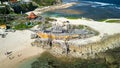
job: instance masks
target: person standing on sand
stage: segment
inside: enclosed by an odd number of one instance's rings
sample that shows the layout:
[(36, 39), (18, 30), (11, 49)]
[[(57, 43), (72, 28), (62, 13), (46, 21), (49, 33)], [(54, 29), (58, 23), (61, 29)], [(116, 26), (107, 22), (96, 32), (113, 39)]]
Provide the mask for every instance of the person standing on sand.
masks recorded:
[(66, 40), (65, 40), (66, 52), (66, 54), (68, 54), (70, 50), (69, 47), (68, 41)]
[(52, 48), (52, 37), (50, 33), (48, 40), (48, 45), (49, 43), (50, 48)]

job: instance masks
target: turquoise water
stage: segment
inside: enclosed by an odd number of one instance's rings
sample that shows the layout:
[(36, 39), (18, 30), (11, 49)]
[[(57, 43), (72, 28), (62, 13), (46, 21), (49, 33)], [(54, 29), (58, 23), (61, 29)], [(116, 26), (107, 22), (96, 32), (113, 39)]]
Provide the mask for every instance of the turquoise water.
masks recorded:
[[(66, 9), (73, 10), (80, 12), (84, 12), (81, 14), (68, 14), (62, 11), (61, 12), (54, 10), (56, 11), (50, 11), (42, 14), (43, 16), (52, 17), (75, 17), (79, 18), (83, 17), (92, 19), (97, 20), (99, 20), (111, 18), (120, 18), (120, 4), (115, 4), (116, 3), (112, 4), (112, 2), (107, 2), (107, 3), (103, 1), (101, 1), (93, 0), (95, 1), (91, 0), (93, 1), (89, 0), (64, 0), (65, 3), (68, 2), (74, 1), (80, 3), (78, 4), (73, 6)], [(120, 1), (118, 1), (119, 3), (120, 3)]]

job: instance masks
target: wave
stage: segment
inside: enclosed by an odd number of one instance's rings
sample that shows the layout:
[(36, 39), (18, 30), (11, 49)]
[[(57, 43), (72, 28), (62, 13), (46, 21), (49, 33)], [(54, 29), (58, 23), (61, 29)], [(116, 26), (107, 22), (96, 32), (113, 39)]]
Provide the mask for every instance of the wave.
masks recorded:
[(120, 7), (115, 7), (115, 8), (120, 10)]
[(79, 6), (90, 6), (94, 8), (99, 7), (103, 8), (106, 7), (111, 7), (109, 6), (118, 7), (115, 9), (120, 9), (120, 6), (119, 8), (116, 4), (106, 3), (94, 1), (81, 1), (80, 4), (76, 5)]
[(120, 0), (80, 0), (83, 1), (93, 1), (94, 3), (94, 1), (98, 2), (109, 3), (113, 4), (120, 5)]
[(106, 3), (100, 2), (93, 2), (102, 6), (113, 5), (115, 4)]
[(110, 5), (114, 5), (116, 4), (107, 3), (94, 1), (82, 1), (80, 2), (85, 2), (91, 4), (93, 4), (94, 6), (94, 4), (103, 6)]

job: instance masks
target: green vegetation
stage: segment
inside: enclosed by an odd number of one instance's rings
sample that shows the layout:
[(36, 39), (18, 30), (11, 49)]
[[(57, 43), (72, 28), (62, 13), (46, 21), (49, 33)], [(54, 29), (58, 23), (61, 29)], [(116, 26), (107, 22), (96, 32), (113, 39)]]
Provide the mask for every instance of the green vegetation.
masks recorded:
[(62, 0), (32, 0), (41, 6), (47, 6), (57, 4), (62, 2)]
[(9, 14), (10, 12), (14, 12), (12, 11), (11, 11), (9, 6), (5, 5), (0, 5), (2, 6), (6, 6), (1, 8), (0, 9), (0, 14)]
[(34, 22), (27, 19), (19, 19), (11, 21), (12, 28), (18, 30), (23, 30), (31, 28), (34, 26), (39, 24), (40, 26), (41, 22)]
[(23, 23), (22, 23), (18, 23), (20, 24), (15, 25), (13, 29), (19, 30), (23, 30), (28, 29), (36, 25), (37, 24), (32, 23), (32, 25), (29, 21), (27, 26), (24, 21)]
[(9, 0), (0, 0), (3, 5), (3, 1), (4, 2)]
[(120, 23), (120, 20), (109, 20), (105, 22), (114, 23)]
[(103, 19), (98, 21), (102, 22), (113, 23), (120, 23), (120, 20), (118, 19), (119, 20), (115, 19)]
[[(40, 54), (42, 55), (38, 58), (39, 59), (31, 64), (32, 68), (119, 68), (120, 66), (120, 47), (116, 48), (112, 49), (110, 49), (104, 52), (98, 53), (96, 54), (96, 58), (92, 59), (91, 58), (87, 59), (74, 58), (72, 57), (66, 56), (60, 57), (56, 57), (49, 53), (49, 51), (47, 52), (42, 53), (44, 54)], [(120, 46), (120, 34), (116, 34), (112, 36), (110, 36), (106, 39), (103, 40), (103, 41), (90, 44), (87, 44), (87, 46), (92, 46), (90, 45), (95, 46), (97, 47), (93, 48), (94, 49), (98, 48), (98, 46), (101, 48), (103, 48), (112, 44), (112, 45), (117, 46), (119, 45)], [(117, 42), (114, 44), (110, 42), (112, 42)]]
[[(33, 0), (34, 2), (25, 3), (26, 2), (22, 3), (19, 1), (20, 2), (14, 3), (14, 4), (10, 4), (9, 6), (7, 5), (2, 4), (0, 6), (5, 6), (5, 7), (0, 8), (0, 14), (9, 14), (9, 13), (12, 13), (15, 12), (15, 13), (21, 13), (21, 12), (24, 13), (29, 11), (31, 11), (38, 7), (38, 4), (39, 4), (39, 6), (49, 6), (49, 5), (59, 4), (59, 3), (62, 3), (62, 0)], [(2, 1), (2, 3), (5, 1)], [(34, 3), (34, 2), (36, 2)], [(37, 4), (36, 3), (37, 3)], [(12, 8), (12, 9), (11, 9)]]
[(108, 68), (107, 65), (103, 59), (92, 59), (88, 60), (76, 58), (64, 57), (58, 58), (54, 56), (48, 52), (45, 52), (42, 54), (41, 55), (38, 59), (38, 60), (32, 63), (32, 68)]
[(15, 13), (21, 13), (21, 11), (24, 13), (28, 11), (31, 11), (35, 9), (36, 8), (38, 7), (36, 6), (31, 2), (28, 3), (26, 4), (27, 3), (23, 4), (25, 3), (21, 4), (21, 3), (16, 4), (16, 7), (15, 5), (11, 5), (11, 6), (14, 10)]
[(38, 24), (42, 24), (39, 22), (32, 22), (28, 19), (25, 17), (27, 17), (24, 13), (24, 15), (19, 14), (16, 14), (12, 15), (7, 15), (7, 19), (5, 16), (0, 17), (0, 24), (7, 24), (5, 25), (10, 26), (8, 27), (16, 30), (21, 30), (28, 29)]
[(102, 20), (98, 20), (96, 21), (103, 22), (108, 19), (100, 19)]
[(6, 6), (1, 8), (0, 9), (0, 14), (9, 14), (14, 12), (17, 13), (21, 13), (21, 11), (24, 13), (28, 11), (31, 11), (35, 9), (36, 8), (38, 7), (31, 2), (27, 3), (23, 3), (23, 4), (19, 2), (18, 3), (12, 4), (8, 6), (8, 5), (1, 4), (3, 5), (0, 6)]
[[(38, 21), (38, 19), (34, 21), (35, 20), (31, 20), (27, 19), (27, 15), (25, 14), (20, 15), (22, 14), (9, 14), (5, 15), (1, 14), (4, 15), (0, 17), (0, 24), (6, 24), (10, 26), (10, 28), (18, 30), (22, 30), (31, 28), (36, 25), (41, 25), (42, 21), (41, 23), (39, 19)], [(52, 26), (49, 22), (49, 21), (53, 21), (55, 20), (48, 17), (46, 19), (45, 17), (45, 22), (46, 28), (48, 28)], [(7, 17), (6, 18), (6, 16), (7, 16)]]

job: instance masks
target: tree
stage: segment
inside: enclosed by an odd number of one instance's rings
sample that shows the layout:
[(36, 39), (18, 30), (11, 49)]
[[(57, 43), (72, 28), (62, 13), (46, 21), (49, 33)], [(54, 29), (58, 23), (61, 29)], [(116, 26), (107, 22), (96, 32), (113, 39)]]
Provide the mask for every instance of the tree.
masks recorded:
[(0, 0), (3, 5), (3, 1), (4, 2), (9, 0)]

